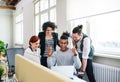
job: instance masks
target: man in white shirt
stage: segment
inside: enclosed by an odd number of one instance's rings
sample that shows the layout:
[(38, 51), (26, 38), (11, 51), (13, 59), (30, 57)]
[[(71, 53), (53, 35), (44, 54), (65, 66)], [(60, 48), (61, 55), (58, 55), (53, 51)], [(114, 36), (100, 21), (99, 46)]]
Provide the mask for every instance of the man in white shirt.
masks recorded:
[(74, 45), (75, 45), (79, 54), (79, 58), (81, 59), (82, 65), (79, 72), (78, 71), (79, 76), (83, 76), (85, 73), (86, 71), (89, 81), (92, 82), (96, 82), (94, 77), (93, 70), (92, 61), (94, 53), (94, 47), (92, 45), (92, 41), (91, 40), (86, 34), (82, 33), (82, 28), (83, 26), (82, 25), (78, 25), (78, 26), (74, 28), (72, 32), (72, 36), (74, 41)]

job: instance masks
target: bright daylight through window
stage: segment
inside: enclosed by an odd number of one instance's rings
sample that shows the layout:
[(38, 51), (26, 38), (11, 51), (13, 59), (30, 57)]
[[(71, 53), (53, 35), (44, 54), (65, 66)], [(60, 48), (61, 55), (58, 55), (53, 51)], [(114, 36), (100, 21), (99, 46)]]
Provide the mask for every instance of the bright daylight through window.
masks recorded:
[(17, 17), (16, 15), (15, 26), (16, 24), (15, 29), (15, 44), (23, 44), (23, 13), (19, 14)]
[(35, 23), (36, 35), (38, 35), (38, 32), (41, 31), (43, 30), (41, 28), (43, 23), (47, 21), (51, 21), (56, 23), (56, 0), (39, 0), (39, 1), (35, 3)]
[(119, 24), (120, 18), (120, 11), (114, 11), (116, 12), (107, 13), (99, 15), (93, 16), (77, 19), (76, 19), (69, 21), (69, 22), (68, 26), (72, 28), (70, 29), (72, 29), (76, 26), (80, 24), (83, 24), (84, 28), (83, 26), (83, 32), (88, 34), (91, 37), (92, 41), (93, 44), (95, 48), (95, 52), (98, 53), (109, 54), (116, 55), (120, 55), (119, 52), (120, 54), (120, 38), (119, 40), (120, 34), (120, 22)]

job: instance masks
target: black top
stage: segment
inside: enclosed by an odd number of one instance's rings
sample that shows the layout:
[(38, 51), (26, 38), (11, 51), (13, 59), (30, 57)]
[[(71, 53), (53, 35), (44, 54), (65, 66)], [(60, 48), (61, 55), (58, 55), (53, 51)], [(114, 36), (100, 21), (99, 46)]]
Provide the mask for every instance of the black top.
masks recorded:
[[(40, 32), (38, 35), (38, 36), (40, 39), (40, 45), (41, 53), (40, 54), (41, 56), (44, 55), (45, 49), (45, 32)], [(53, 39), (54, 43), (54, 49), (56, 52), (56, 45), (59, 45), (58, 34), (59, 33), (52, 32)]]

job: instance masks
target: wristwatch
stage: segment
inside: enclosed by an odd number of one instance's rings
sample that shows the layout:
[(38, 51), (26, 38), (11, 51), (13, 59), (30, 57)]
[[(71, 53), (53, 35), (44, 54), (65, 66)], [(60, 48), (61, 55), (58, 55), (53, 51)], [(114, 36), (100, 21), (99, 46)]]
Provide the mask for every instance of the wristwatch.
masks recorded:
[(86, 71), (80, 70), (80, 72), (84, 72)]

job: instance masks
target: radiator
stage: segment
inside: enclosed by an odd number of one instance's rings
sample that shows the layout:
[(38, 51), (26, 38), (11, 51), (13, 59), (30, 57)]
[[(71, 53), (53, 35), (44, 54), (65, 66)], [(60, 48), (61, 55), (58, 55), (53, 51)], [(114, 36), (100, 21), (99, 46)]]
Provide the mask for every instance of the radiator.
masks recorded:
[(120, 82), (120, 68), (110, 66), (104, 65), (103, 64), (93, 63), (93, 68), (94, 74), (96, 81), (97, 82)]

